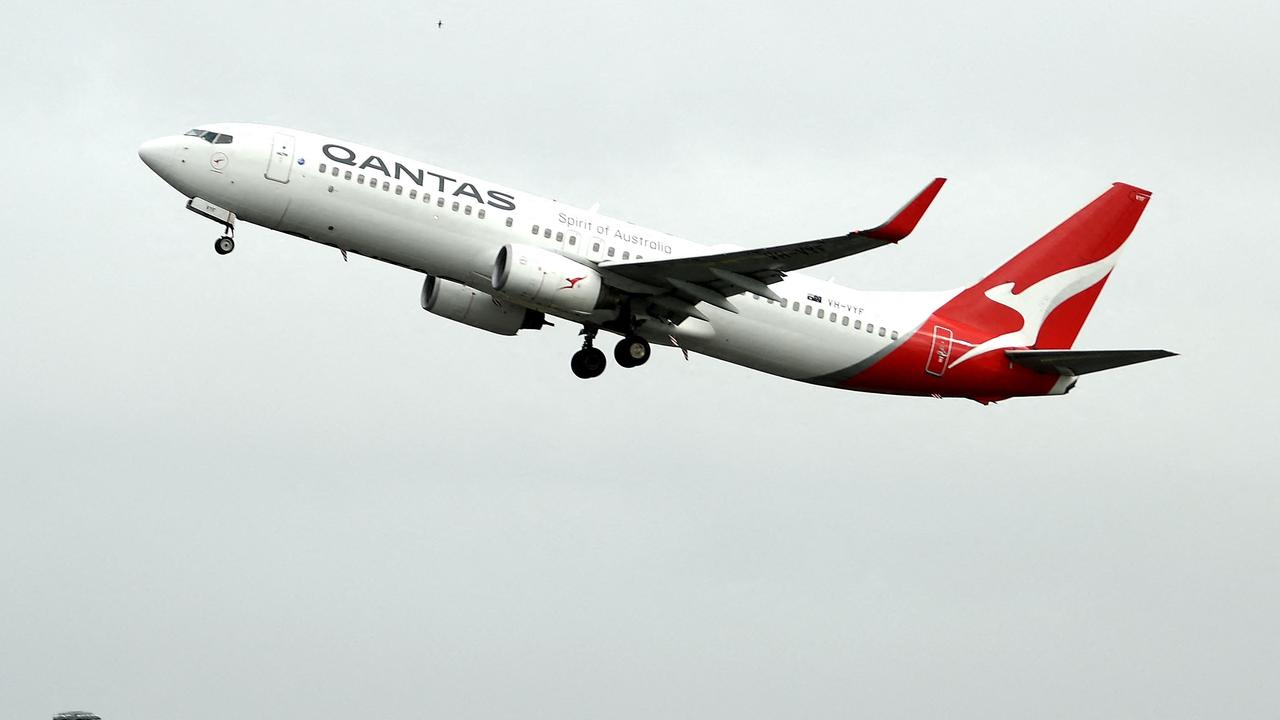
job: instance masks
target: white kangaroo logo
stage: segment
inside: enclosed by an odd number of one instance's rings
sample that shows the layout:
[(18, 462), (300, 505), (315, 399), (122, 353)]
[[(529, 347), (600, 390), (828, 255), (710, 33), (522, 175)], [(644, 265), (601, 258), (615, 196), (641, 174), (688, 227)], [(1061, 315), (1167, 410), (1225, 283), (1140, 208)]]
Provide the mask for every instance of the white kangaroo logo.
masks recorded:
[(992, 338), (973, 347), (950, 364), (947, 368), (952, 368), (971, 358), (999, 349), (1030, 346), (1036, 341), (1043, 323), (1050, 313), (1064, 302), (1100, 281), (1114, 268), (1119, 248), (1109, 256), (1093, 263), (1064, 271), (1048, 277), (1016, 294), (1011, 291), (1016, 283), (1010, 282), (993, 287), (984, 292), (986, 297), (1017, 312), (1022, 316), (1023, 326), (1018, 330)]

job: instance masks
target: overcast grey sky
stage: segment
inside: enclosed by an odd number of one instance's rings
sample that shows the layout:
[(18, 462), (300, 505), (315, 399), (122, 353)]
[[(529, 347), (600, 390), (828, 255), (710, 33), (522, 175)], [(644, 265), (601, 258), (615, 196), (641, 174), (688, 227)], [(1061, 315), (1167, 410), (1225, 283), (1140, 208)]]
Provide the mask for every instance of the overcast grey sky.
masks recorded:
[[(1277, 4), (1269, 2), (979, 2), (963, 3), (363, 3), (341, 7), (254, 3), (10, 4), (0, 45), (5, 167), (0, 302), (0, 717), (28, 719), (85, 707), (110, 720), (177, 718), (738, 718), (823, 717), (1274, 718), (1280, 703), (1280, 511), (1274, 274), (1277, 266)], [(940, 289), (974, 280), (1120, 179), (1156, 193), (1078, 344), (1090, 348), (1167, 347), (1182, 357), (1084, 378), (1069, 397), (997, 404), (882, 397), (812, 387), (661, 349), (647, 366), (582, 383), (569, 373), (573, 327), (503, 339), (425, 314), (418, 306), (419, 275), (247, 226), (232, 257), (211, 252), (216, 231), (135, 157), (140, 141), (216, 120), (270, 121), (371, 144), (699, 240), (752, 246), (807, 239), (879, 222), (935, 174), (952, 179), (908, 242), (818, 269), (854, 287)]]

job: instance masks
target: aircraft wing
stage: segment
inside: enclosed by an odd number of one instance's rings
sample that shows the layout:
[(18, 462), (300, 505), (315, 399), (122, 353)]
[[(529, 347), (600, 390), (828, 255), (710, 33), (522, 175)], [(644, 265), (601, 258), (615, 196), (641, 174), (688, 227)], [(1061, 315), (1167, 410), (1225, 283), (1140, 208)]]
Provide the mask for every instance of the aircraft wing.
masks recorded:
[[(673, 302), (658, 302), (673, 309), (684, 310), (701, 300), (733, 312), (737, 311), (725, 298), (744, 292), (750, 292), (776, 300), (780, 300), (767, 286), (782, 279), (786, 273), (831, 261), (897, 242), (910, 234), (945, 182), (945, 178), (936, 178), (886, 222), (874, 228), (852, 232), (845, 235), (769, 247), (706, 255), (647, 261), (601, 264), (599, 268), (608, 283), (624, 291), (638, 294), (669, 297)], [(700, 312), (687, 313), (702, 318)]]

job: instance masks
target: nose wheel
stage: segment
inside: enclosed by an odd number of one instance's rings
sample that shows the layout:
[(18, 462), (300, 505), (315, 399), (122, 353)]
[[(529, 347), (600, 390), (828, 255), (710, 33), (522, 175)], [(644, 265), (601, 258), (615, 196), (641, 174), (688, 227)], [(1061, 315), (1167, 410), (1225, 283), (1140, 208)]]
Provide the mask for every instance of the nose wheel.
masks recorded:
[(187, 209), (209, 220), (216, 222), (224, 228), (224, 234), (215, 241), (214, 246), (215, 252), (220, 255), (226, 255), (233, 251), (235, 246), (234, 238), (236, 217), (234, 213), (199, 197), (191, 197), (186, 204)]

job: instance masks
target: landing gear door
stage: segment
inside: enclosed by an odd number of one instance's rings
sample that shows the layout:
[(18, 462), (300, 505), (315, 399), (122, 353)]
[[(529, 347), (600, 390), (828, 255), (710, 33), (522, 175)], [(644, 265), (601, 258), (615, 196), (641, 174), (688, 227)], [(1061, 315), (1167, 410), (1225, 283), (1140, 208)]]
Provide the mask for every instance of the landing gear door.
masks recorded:
[(292, 135), (278, 133), (274, 135), (272, 150), (265, 176), (268, 179), (282, 183), (288, 183), (294, 156), (294, 139)]
[(934, 326), (932, 344), (928, 358), (926, 362), (925, 372), (941, 378), (947, 367), (953, 344), (953, 334), (950, 329), (940, 326)]

